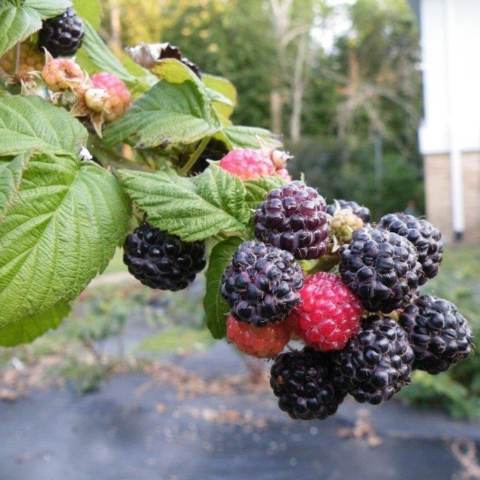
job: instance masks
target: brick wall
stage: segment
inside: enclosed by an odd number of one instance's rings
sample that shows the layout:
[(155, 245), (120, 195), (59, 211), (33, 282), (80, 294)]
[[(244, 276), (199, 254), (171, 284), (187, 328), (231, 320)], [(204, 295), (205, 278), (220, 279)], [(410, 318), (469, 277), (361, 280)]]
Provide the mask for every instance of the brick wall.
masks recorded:
[[(426, 201), (427, 217), (431, 222), (442, 230), (447, 240), (453, 239), (453, 231), (451, 218), (452, 214), (449, 159), (448, 155), (428, 155), (424, 157)], [(480, 242), (480, 152), (474, 153), (464, 153), (462, 158), (463, 168), (465, 219), (465, 242)]]

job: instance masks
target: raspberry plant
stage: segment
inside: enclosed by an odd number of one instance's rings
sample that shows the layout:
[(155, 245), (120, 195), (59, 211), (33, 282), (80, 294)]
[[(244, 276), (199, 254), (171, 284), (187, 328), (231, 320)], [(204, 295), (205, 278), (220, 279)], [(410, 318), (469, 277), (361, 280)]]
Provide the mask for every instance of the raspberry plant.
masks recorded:
[[(247, 235), (251, 209), (276, 180), (246, 183), (215, 166), (209, 167), (199, 176), (187, 177), (209, 143), (218, 142), (228, 151), (234, 148), (267, 148), (280, 145), (267, 130), (233, 125), (229, 119), (237, 102), (235, 88), (228, 80), (204, 73), (199, 79), (197, 70), (174, 47), (159, 49), (167, 54), (155, 56), (159, 46), (143, 46), (129, 50), (137, 63), (126, 55), (116, 58), (96, 32), (100, 10), (97, 0), (4, 0), (0, 7), (0, 345), (11, 346), (30, 341), (59, 324), (68, 313), (73, 302), (95, 276), (106, 268), (117, 246), (122, 245), (131, 226), (146, 215), (153, 226), (188, 241), (207, 241), (217, 254), (229, 249), (232, 234), (236, 238)], [(74, 28), (75, 57), (61, 57), (57, 47), (51, 52), (40, 47), (57, 45), (70, 35), (69, 28)], [(216, 337), (224, 335), (225, 323), (218, 320), (220, 313), (207, 309)], [(212, 264), (210, 275), (218, 279)], [(207, 295), (214, 298), (211, 285)]]
[[(97, 0), (4, 0), (0, 5), (0, 346), (12, 346), (28, 342), (59, 325), (88, 283), (106, 268), (117, 247), (123, 244), (125, 261), (132, 275), (149, 287), (175, 291), (186, 288), (206, 266), (205, 321), (214, 339), (228, 338), (240, 350), (255, 357), (275, 358), (271, 371), (271, 386), (281, 409), (296, 419), (322, 419), (334, 413), (347, 394), (361, 402), (379, 403), (390, 398), (410, 381), (413, 368), (436, 374), (468, 356), (474, 346), (470, 326), (454, 305), (441, 299), (420, 296), (419, 286), (437, 275), (444, 251), (440, 232), (428, 222), (401, 213), (384, 216), (378, 225), (372, 224), (369, 210), (353, 201), (340, 199), (328, 205), (318, 192), (301, 181), (291, 181), (287, 168), (288, 154), (279, 150), (281, 143), (268, 130), (234, 125), (231, 119), (237, 100), (235, 88), (227, 79), (205, 73), (170, 43), (130, 46), (120, 58), (114, 55), (96, 32), (100, 11)], [(282, 353), (290, 340), (300, 341), (304, 349)]]

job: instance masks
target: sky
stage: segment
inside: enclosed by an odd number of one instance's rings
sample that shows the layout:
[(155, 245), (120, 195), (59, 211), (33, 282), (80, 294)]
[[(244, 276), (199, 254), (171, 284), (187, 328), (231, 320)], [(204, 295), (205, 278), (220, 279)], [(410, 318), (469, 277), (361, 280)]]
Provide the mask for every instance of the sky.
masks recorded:
[(323, 23), (314, 28), (312, 33), (313, 37), (322, 47), (327, 53), (331, 52), (337, 37), (342, 35), (349, 30), (351, 23), (347, 14), (347, 7), (353, 4), (355, 0), (328, 0), (327, 3), (332, 6), (336, 7), (334, 15), (331, 16), (326, 23)]

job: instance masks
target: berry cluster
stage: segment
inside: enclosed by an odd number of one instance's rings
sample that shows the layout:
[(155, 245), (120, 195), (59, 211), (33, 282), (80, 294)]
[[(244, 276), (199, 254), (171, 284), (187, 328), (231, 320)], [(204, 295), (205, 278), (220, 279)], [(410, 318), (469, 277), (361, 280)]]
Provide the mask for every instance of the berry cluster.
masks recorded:
[[(245, 212), (232, 231), (220, 226), (209, 239), (204, 231), (189, 237), (201, 240), (190, 242), (159, 228), (164, 220), (160, 207), (156, 227), (145, 219), (124, 241), (124, 261), (132, 275), (147, 287), (175, 291), (187, 288), (207, 265), (207, 255), (221, 238), (232, 235), (243, 238), (231, 258), (219, 257), (220, 265), (212, 262), (207, 284), (215, 296), (216, 326), (221, 334), (224, 319), (227, 338), (241, 351), (254, 357), (273, 359), (270, 384), (282, 410), (297, 419), (322, 419), (333, 414), (348, 394), (359, 402), (382, 403), (408, 384), (415, 368), (436, 375), (468, 356), (474, 345), (469, 324), (452, 302), (420, 293), (420, 287), (438, 274), (444, 250), (440, 231), (427, 221), (404, 213), (390, 213), (374, 223), (369, 209), (353, 201), (336, 199), (329, 205), (318, 192), (301, 181), (292, 181), (287, 169), (290, 154), (270, 147), (277, 142), (272, 135), (270, 143), (257, 137), (258, 148), (233, 148), (244, 141), (220, 131), (192, 142), (175, 142), (159, 133), (154, 142), (141, 142), (144, 153), (132, 156), (131, 141), (125, 137), (125, 148), (103, 149), (97, 138), (90, 142), (99, 163), (111, 154), (139, 164), (137, 168), (154, 170), (167, 164), (179, 167), (182, 174), (197, 175), (216, 163), (215, 172), (230, 179), (216, 190), (204, 185), (201, 192), (216, 209)], [(0, 59), (0, 75), (6, 84), (20, 83), (22, 94), (35, 94), (70, 111), (101, 137), (103, 124), (120, 119), (131, 105), (132, 94), (125, 83), (112, 73), (98, 72), (90, 76), (72, 58), (82, 46), (86, 26), (70, 7), (62, 15), (45, 19), (37, 37), (26, 38)], [(204, 100), (212, 101), (209, 117), (216, 113), (214, 89), (207, 93), (207, 76), (173, 44), (141, 44), (127, 50), (133, 60), (146, 69), (150, 69), (168, 83), (168, 76), (157, 64), (177, 65), (192, 85), (205, 88)], [(156, 76), (145, 76), (132, 93), (137, 93)], [(284, 352), (292, 339), (302, 347)], [(81, 161), (92, 159), (82, 148)], [(186, 188), (171, 197), (180, 200)], [(177, 219), (188, 228), (186, 215)], [(197, 189), (196, 179), (190, 178), (192, 189)]]
[(81, 46), (84, 36), (84, 24), (72, 8), (68, 8), (64, 13), (56, 17), (45, 20), (38, 34), (38, 42), (34, 43), (30, 39), (20, 44), (0, 58), (0, 74), (4, 74), (10, 84), (20, 83), (24, 95), (40, 95), (55, 104), (66, 108), (75, 116), (88, 119), (87, 126), (91, 126), (101, 138), (103, 124), (122, 118), (132, 101), (132, 95), (125, 83), (114, 74), (107, 72), (99, 72), (89, 76), (76, 62), (74, 56)]
[[(410, 381), (414, 368), (434, 374), (444, 371), (470, 353), (473, 345), (471, 330), (466, 320), (450, 302), (430, 296), (420, 296), (419, 287), (437, 274), (442, 258), (443, 247), (440, 232), (428, 222), (403, 213), (386, 215), (376, 225), (372, 223), (370, 210), (354, 202), (336, 200), (330, 205), (312, 188), (299, 181), (291, 181), (285, 167), (287, 155), (279, 151), (236, 149), (223, 156), (218, 162), (220, 167), (244, 181), (277, 175), (285, 180), (286, 184), (270, 191), (252, 214), (255, 238), (241, 243), (224, 271), (219, 290), (231, 309), (226, 324), (227, 339), (243, 352), (256, 357), (273, 359), (270, 383), (282, 409), (295, 419), (323, 419), (334, 413), (347, 394), (360, 402), (377, 404), (389, 399)], [(189, 244), (144, 224), (128, 237), (125, 247), (125, 260), (131, 272), (144, 283), (153, 287), (175, 290), (186, 286), (204, 266), (199, 244)], [(291, 340), (303, 342), (303, 348), (283, 352)], [(332, 258), (336, 272), (321, 271), (332, 269)]]
[(52, 93), (51, 98), (53, 102), (63, 106), (69, 106), (72, 114), (78, 117), (85, 117), (89, 119), (91, 124), (101, 138), (102, 132), (102, 127), (105, 122), (111, 122), (123, 116), (132, 101), (132, 96), (125, 83), (113, 74), (106, 72), (100, 72), (89, 77), (72, 58), (54, 58), (47, 51), (45, 63), (41, 72), (42, 78), (48, 88)]
[[(473, 343), (470, 327), (464, 318), (450, 302), (432, 297), (419, 296), (419, 287), (437, 274), (442, 258), (443, 247), (440, 232), (428, 222), (405, 214), (389, 214), (373, 225), (369, 209), (353, 202), (338, 199), (330, 205), (313, 189), (298, 180), (272, 190), (254, 213), (255, 240), (242, 243), (222, 277), (221, 293), (232, 308), (227, 323), (227, 338), (243, 352), (253, 356), (275, 358), (271, 371), (271, 385), (280, 407), (295, 419), (322, 419), (336, 412), (338, 406), (348, 394), (358, 401), (376, 404), (389, 399), (410, 381), (413, 369), (421, 369), (433, 374), (443, 371), (470, 353)], [(235, 150), (219, 161), (222, 167), (244, 180), (275, 174), (263, 155), (247, 150)], [(302, 275), (297, 260), (316, 260), (321, 270), (324, 255), (336, 255), (339, 273), (323, 272)], [(291, 338), (303, 342), (305, 348), (282, 353)]]

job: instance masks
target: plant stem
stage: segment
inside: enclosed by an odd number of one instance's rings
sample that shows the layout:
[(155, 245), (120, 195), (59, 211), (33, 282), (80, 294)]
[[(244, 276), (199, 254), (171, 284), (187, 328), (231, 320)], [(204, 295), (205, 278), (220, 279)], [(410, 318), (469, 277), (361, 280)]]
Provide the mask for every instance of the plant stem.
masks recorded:
[(14, 74), (17, 75), (20, 67), (21, 53), (21, 45), (19, 41), (16, 45), (16, 50), (15, 65), (15, 69)]
[(193, 167), (203, 152), (210, 141), (210, 137), (204, 137), (196, 149), (192, 154), (185, 165), (180, 169), (180, 175), (186, 176)]

